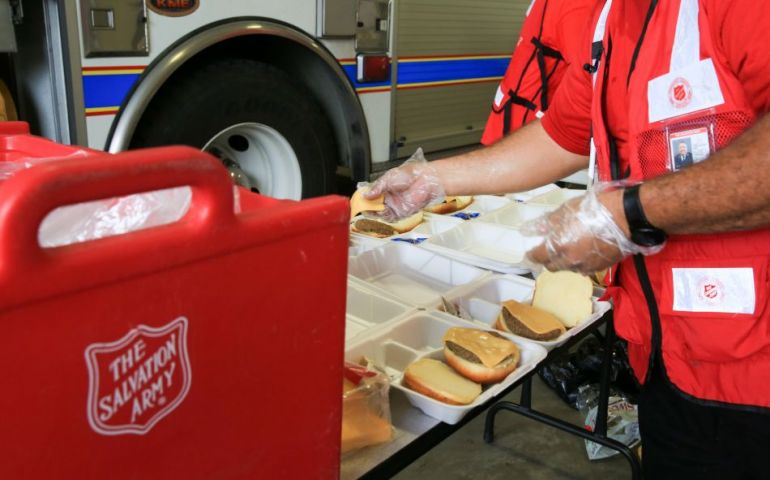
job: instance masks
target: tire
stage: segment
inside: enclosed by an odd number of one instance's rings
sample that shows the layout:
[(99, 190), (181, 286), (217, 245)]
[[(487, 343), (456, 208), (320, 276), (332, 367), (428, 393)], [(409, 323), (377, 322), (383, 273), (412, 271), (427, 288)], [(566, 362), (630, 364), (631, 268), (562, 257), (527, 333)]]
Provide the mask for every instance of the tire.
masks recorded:
[[(130, 148), (135, 148), (179, 144), (202, 148), (229, 127), (244, 124), (267, 126), (286, 140), (296, 158), (301, 176), (301, 197), (306, 198), (331, 193), (336, 190), (336, 144), (328, 121), (310, 92), (282, 71), (268, 64), (248, 59), (224, 58), (185, 68), (177, 72), (150, 103), (133, 136)], [(252, 171), (240, 165), (253, 183), (257, 183)], [(299, 193), (299, 178), (294, 189)], [(269, 168), (270, 173), (284, 169)], [(288, 198), (300, 196), (292, 194), (282, 196)]]

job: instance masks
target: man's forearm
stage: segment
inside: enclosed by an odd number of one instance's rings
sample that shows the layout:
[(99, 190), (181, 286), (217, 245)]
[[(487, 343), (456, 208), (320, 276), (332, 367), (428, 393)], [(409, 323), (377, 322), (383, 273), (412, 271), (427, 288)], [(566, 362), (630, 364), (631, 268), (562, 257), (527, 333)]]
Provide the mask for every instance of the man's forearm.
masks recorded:
[[(714, 154), (708, 159), (674, 174), (667, 175), (645, 182), (640, 191), (641, 202), (648, 220), (653, 224), (670, 234), (707, 233), (749, 229), (770, 226), (770, 115), (763, 118), (728, 147)], [(620, 192), (611, 192), (603, 200), (623, 229), (627, 231), (623, 214)]]
[(539, 121), (535, 121), (520, 129), (494, 145), (454, 157), (431, 162), (435, 166), (446, 193), (450, 195), (481, 194), (489, 194), (524, 191), (558, 180), (587, 166), (588, 158), (565, 150), (552, 140), (542, 127)]

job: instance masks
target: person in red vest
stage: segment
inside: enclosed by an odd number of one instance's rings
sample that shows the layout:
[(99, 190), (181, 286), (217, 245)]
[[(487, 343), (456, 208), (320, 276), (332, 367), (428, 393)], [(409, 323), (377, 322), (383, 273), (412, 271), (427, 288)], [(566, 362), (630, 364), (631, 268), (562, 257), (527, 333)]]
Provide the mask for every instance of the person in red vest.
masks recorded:
[(595, 0), (533, 0), (527, 11), (527, 15), (522, 25), (518, 41), (503, 79), (498, 87), (481, 141), (485, 145), (490, 145), (529, 122), (542, 116), (548, 108), (568, 66), (579, 60), (580, 44), (579, 40), (587, 25)]
[[(656, 479), (680, 478), (717, 479), (766, 478), (770, 469), (770, 231), (770, 54), (770, 3), (745, 0), (609, 0), (598, 6), (584, 42), (584, 62), (570, 65), (546, 115), (496, 144), (464, 155), (430, 163), (410, 163), (388, 172), (371, 187), (369, 197), (385, 193), (386, 217), (401, 217), (443, 196), (528, 190), (594, 164), (597, 181), (583, 198), (573, 200), (528, 227), (544, 237), (543, 243), (527, 255), (550, 270), (597, 271), (611, 265), (609, 295), (614, 301), (616, 332), (628, 342), (630, 362), (643, 388), (638, 402), (645, 476)], [(677, 165), (675, 157), (682, 142), (692, 154), (692, 165)]]

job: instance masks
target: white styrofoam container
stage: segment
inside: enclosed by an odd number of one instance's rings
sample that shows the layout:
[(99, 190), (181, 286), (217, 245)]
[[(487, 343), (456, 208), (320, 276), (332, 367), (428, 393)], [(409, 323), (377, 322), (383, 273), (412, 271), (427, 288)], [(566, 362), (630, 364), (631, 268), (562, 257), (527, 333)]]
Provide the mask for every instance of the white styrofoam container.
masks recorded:
[(464, 220), (470, 220), (475, 218), (479, 218), (496, 211), (510, 204), (512, 201), (504, 196), (486, 195), (476, 195), (470, 205), (459, 211), (443, 215)]
[(352, 223), (363, 216), (356, 216), (351, 222), (351, 230), (350, 234), (351, 242), (356, 241), (360, 244), (359, 248), (354, 256), (377, 247), (391, 240), (401, 240), (407, 243), (418, 244), (433, 235), (444, 232), (464, 222), (460, 219), (446, 216), (436, 215), (425, 213), (423, 217), (423, 221), (416, 227), (410, 231), (384, 238), (380, 238), (352, 231)]
[(525, 257), (526, 252), (542, 243), (542, 237), (526, 237), (517, 230), (490, 223), (478, 222), (467, 222), (456, 228), (430, 238), (421, 245), (425, 248), (479, 267), (499, 272), (519, 274), (530, 272), (530, 266)]
[(559, 189), (534, 197), (526, 202), (530, 204), (538, 204), (558, 206), (569, 200), (582, 196), (587, 192), (579, 189)]
[(399, 242), (393, 242), (383, 247), (350, 259), (348, 269), (350, 275), (390, 293), (405, 303), (419, 307), (434, 307), (441, 303), (441, 296), (447, 296), (457, 288), (482, 279), (490, 273), (461, 262), (415, 246)]
[(530, 204), (520, 203), (516, 202), (489, 215), (484, 216), (479, 219), (480, 222), (485, 222), (494, 223), (509, 227), (516, 228), (520, 227), (527, 222), (538, 218), (557, 208), (552, 205)]
[(349, 257), (355, 257), (365, 252), (382, 246), (387, 244), (387, 240), (351, 232), (349, 238)]
[(555, 184), (549, 184), (527, 191), (523, 192), (511, 193), (504, 195), (511, 200), (518, 202), (527, 202), (533, 198), (534, 198), (553, 191), (560, 190), (559, 186)]
[(414, 308), (386, 295), (377, 292), (373, 292), (349, 276), (347, 286), (345, 339), (346, 343), (362, 334), (368, 334), (379, 326), (414, 311)]
[(434, 235), (440, 234), (457, 226), (463, 223), (462, 219), (446, 216), (436, 215), (425, 213), (423, 222), (411, 231), (390, 237), (386, 240), (397, 242), (411, 243), (416, 245), (421, 243)]
[[(501, 310), (501, 305), (504, 301), (513, 300), (524, 303), (531, 303), (534, 292), (535, 284), (534, 280), (516, 276), (505, 275), (507, 276), (494, 275), (471, 287), (458, 294), (448, 296), (447, 301), (455, 303), (471, 315), (476, 323), (489, 327), (494, 327), (495, 322)], [(538, 344), (549, 350), (561, 345), (587, 328), (605, 314), (611, 307), (609, 302), (599, 301), (594, 297), (592, 315), (576, 326), (568, 330), (558, 338), (550, 341), (527, 340)]]
[[(450, 327), (470, 327), (468, 323), (441, 312), (415, 312), (379, 330), (374, 334), (355, 342), (346, 349), (346, 360), (357, 363), (362, 357), (366, 357), (385, 370), (391, 381), (391, 385), (405, 394), (410, 402), (429, 416), (450, 424), (456, 424), (472, 409), (486, 402), (533, 370), (547, 355), (546, 350), (530, 341), (507, 335), (521, 350), (521, 358), (518, 368), (501, 382), (484, 387), (480, 396), (469, 405), (457, 406), (446, 404), (416, 392), (401, 384), (403, 373), (409, 364), (421, 358), (433, 358), (443, 360), (443, 336)], [(480, 329), (492, 330), (481, 326), (473, 326)]]

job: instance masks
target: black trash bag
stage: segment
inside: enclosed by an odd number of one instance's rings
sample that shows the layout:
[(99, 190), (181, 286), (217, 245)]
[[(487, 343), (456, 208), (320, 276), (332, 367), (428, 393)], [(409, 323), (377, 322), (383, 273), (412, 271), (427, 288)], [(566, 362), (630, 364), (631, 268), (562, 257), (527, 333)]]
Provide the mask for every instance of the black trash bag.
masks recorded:
[[(599, 382), (603, 358), (604, 346), (596, 337), (589, 337), (578, 345), (577, 349), (560, 357), (555, 358), (538, 370), (538, 374), (542, 380), (560, 396), (563, 400), (573, 408), (578, 409), (577, 402), (579, 386)], [(639, 385), (634, 376), (628, 360), (626, 342), (617, 338), (612, 345), (613, 352), (611, 361), (610, 380), (611, 391), (625, 396), (634, 403), (639, 391)]]

